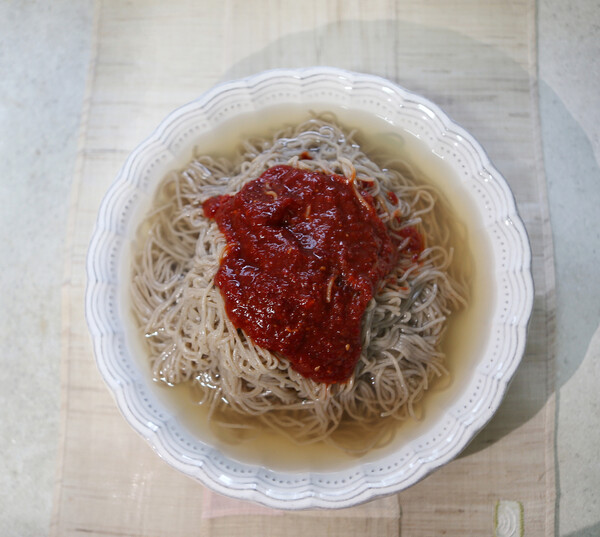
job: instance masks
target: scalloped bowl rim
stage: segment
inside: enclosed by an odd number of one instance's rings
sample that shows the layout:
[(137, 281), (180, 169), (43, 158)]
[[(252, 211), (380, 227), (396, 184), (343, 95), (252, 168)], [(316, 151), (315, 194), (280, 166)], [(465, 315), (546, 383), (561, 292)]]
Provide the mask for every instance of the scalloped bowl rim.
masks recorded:
[[(381, 77), (328, 67), (314, 67), (301, 69), (276, 69), (215, 86), (193, 101), (176, 109), (163, 120), (152, 134), (131, 153), (102, 201), (88, 252), (85, 310), (98, 368), (125, 419), (150, 444), (157, 454), (173, 467), (221, 494), (281, 509), (344, 508), (405, 489), (457, 456), (497, 410), (524, 352), (527, 328), (533, 305), (533, 283), (531, 273), (531, 252), (525, 228), (518, 214), (512, 192), (504, 179), (492, 165), (484, 150), (470, 134), (454, 122), (435, 104)], [(505, 295), (509, 312), (498, 322), (503, 327), (501, 358), (489, 364), (489, 372), (478, 377), (478, 400), (461, 406), (453, 405), (444, 414), (445, 429), (436, 432), (426, 447), (416, 450), (411, 442), (407, 448), (349, 470), (330, 472), (283, 472), (231, 459), (200, 439), (191, 436), (152, 395), (136, 367), (126, 343), (118, 311), (119, 265), (127, 238), (127, 226), (139, 197), (139, 189), (148, 188), (149, 181), (187, 139), (196, 136), (202, 122), (206, 131), (241, 112), (247, 104), (259, 110), (271, 99), (299, 98), (301, 103), (307, 103), (315, 92), (333, 105), (334, 99), (344, 99), (368, 113), (380, 114), (381, 107), (390, 114), (408, 114), (418, 129), (420, 120), (431, 139), (445, 143), (451, 139), (467, 178), (483, 190), (482, 196), (493, 206), (490, 228), (506, 248), (500, 275), (511, 285)], [(281, 86), (291, 93), (279, 95)], [(418, 109), (421, 118), (409, 114)]]

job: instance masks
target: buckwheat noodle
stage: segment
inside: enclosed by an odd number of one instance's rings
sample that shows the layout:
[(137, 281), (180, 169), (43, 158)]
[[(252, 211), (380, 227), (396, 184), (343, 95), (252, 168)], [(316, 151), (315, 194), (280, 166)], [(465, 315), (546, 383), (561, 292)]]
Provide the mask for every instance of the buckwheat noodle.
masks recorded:
[[(152, 209), (139, 230), (133, 269), (132, 303), (141, 333), (145, 335), (154, 378), (169, 384), (190, 383), (199, 403), (208, 406), (210, 419), (225, 427), (244, 428), (262, 423), (299, 443), (323, 441), (340, 445), (344, 450), (362, 452), (385, 439), (387, 429), (380, 424), (417, 415), (416, 407), (433, 378), (447, 373), (439, 346), (448, 315), (465, 303), (465, 286), (451, 276), (450, 225), (445, 221), (440, 197), (432, 186), (418, 183), (411, 168), (404, 162), (392, 162), (382, 169), (363, 153), (351, 134), (341, 129), (332, 115), (321, 115), (277, 133), (272, 140), (248, 140), (234, 161), (197, 154), (185, 169), (168, 175), (161, 184)], [(411, 255), (401, 255), (398, 264), (369, 305), (363, 319), (363, 349), (353, 377), (344, 384), (325, 385), (303, 377), (289, 367), (287, 360), (255, 345), (229, 322), (220, 293), (213, 280), (225, 242), (215, 222), (203, 217), (202, 202), (213, 195), (238, 192), (242, 185), (277, 164), (338, 174), (363, 184), (375, 200), (376, 211), (391, 231), (407, 226), (417, 226), (426, 238), (426, 248), (415, 262)], [(307, 151), (312, 160), (301, 157)]]

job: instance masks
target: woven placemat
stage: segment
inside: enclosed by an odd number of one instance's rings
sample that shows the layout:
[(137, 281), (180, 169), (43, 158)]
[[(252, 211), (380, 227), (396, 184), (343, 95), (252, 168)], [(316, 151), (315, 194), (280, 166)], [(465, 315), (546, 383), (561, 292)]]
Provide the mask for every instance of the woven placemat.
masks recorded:
[[(554, 281), (552, 243), (540, 150), (536, 68), (535, 3), (531, 0), (517, 2), (465, 0), (459, 1), (286, 2), (213, 0), (164, 2), (107, 0), (96, 4), (94, 47), (82, 122), (78, 162), (72, 190), (63, 295), (62, 418), (59, 467), (51, 532), (53, 536), (86, 535), (152, 536), (341, 535), (422, 536), (509, 535), (554, 536), (554, 412), (553, 329)], [(276, 67), (297, 67), (312, 65), (330, 65), (384, 76), (433, 100), (480, 141), (511, 186), (532, 243), (536, 295), (526, 354), (499, 412), (460, 457), (403, 493), (343, 511), (291, 513), (276, 511), (220, 497), (165, 465), (122, 419), (97, 370), (84, 318), (85, 256), (101, 198), (129, 153), (174, 108), (189, 101), (218, 82)]]

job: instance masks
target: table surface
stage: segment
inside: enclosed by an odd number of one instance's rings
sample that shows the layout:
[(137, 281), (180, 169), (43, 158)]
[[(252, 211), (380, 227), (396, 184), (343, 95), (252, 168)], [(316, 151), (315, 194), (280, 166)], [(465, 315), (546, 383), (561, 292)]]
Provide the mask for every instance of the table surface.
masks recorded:
[[(0, 4), (0, 140), (2, 210), (0, 214), (0, 285), (3, 307), (0, 311), (0, 328), (6, 342), (0, 372), (3, 387), (0, 398), (4, 411), (0, 424), (0, 437), (5, 441), (0, 468), (0, 535), (45, 535), (48, 531), (53, 496), (59, 431), (59, 385), (61, 298), (67, 216), (84, 92), (92, 48), (93, 2), (61, 0), (50, 3), (35, 1), (25, 3), (5, 2)], [(595, 454), (600, 441), (596, 385), (600, 379), (600, 366), (587, 349), (600, 321), (599, 288), (595, 271), (600, 261), (600, 105), (597, 88), (600, 81), (600, 6), (596, 0), (583, 0), (571, 6), (557, 0), (538, 1), (539, 93), (543, 147), (556, 261), (557, 295), (557, 408), (556, 443), (558, 500), (557, 535), (588, 536), (600, 534), (600, 471)], [(31, 277), (22, 279), (25, 269)]]

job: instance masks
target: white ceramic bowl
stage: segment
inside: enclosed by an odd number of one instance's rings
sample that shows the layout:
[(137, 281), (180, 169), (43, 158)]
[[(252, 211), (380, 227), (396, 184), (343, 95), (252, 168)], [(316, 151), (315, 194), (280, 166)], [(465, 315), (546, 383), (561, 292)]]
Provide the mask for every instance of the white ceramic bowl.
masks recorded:
[[(274, 70), (217, 86), (194, 101), (172, 112), (147, 139), (131, 154), (103, 200), (89, 250), (87, 264), (86, 313), (98, 367), (125, 418), (170, 465), (216, 491), (237, 498), (255, 501), (272, 507), (290, 509), (346, 507), (409, 487), (437, 468), (453, 459), (494, 414), (523, 355), (527, 328), (533, 302), (529, 243), (508, 185), (491, 164), (483, 149), (467, 132), (449, 119), (437, 106), (383, 78), (324, 67), (291, 70)], [(402, 426), (393, 442), (385, 448), (334, 464), (274, 464), (245, 455), (243, 445), (229, 450), (209, 434), (201, 434), (187, 426), (152, 380), (127, 322), (130, 246), (137, 226), (149, 204), (156, 185), (168, 171), (179, 168), (190, 159), (194, 145), (210, 147), (213, 134), (223, 128), (235, 129), (237, 119), (247, 117), (245, 132), (273, 110), (270, 121), (285, 123), (308, 110), (331, 110), (348, 124), (359, 118), (372, 118), (378, 129), (416, 145), (440, 188), (449, 195), (456, 211), (468, 213), (465, 222), (471, 237), (476, 273), (469, 323), (477, 323), (459, 359), (448, 356), (452, 382), (426, 396), (423, 420)]]

